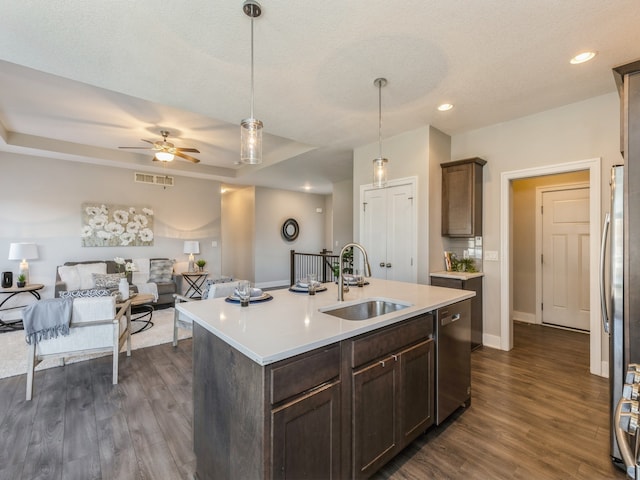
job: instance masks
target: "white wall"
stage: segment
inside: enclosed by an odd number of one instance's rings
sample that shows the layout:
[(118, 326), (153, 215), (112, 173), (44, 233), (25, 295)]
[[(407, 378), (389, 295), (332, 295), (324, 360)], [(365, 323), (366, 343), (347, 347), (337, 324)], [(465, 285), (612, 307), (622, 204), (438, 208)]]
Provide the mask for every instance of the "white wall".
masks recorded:
[[(211, 247), (213, 240), (220, 242), (220, 186), (218, 182), (175, 176), (175, 186), (164, 188), (160, 186), (134, 183), (134, 171), (74, 162), (0, 152), (0, 190), (2, 197), (0, 212), (0, 270), (13, 271), (15, 281), (19, 262), (7, 260), (10, 242), (36, 242), (40, 258), (30, 262), (30, 283), (44, 283), (43, 297), (53, 297), (56, 267), (67, 261), (102, 259), (109, 260), (116, 256), (128, 258), (151, 257), (166, 257), (186, 262), (187, 256), (182, 253), (184, 240), (200, 240), (200, 255), (196, 256), (207, 261), (207, 269), (215, 274), (220, 271), (220, 249)], [(99, 202), (123, 205), (151, 207), (154, 211), (154, 245), (146, 247), (82, 247), (80, 238), (81, 222), (81, 206), (82, 202)]]
[[(383, 156), (388, 158), (388, 179), (390, 180), (414, 176), (418, 178), (417, 192), (418, 240), (418, 283), (429, 284), (430, 260), (429, 231), (434, 227), (439, 235), (440, 227), (433, 224), (429, 218), (431, 208), (429, 204), (430, 176), (430, 162), (439, 163), (449, 160), (448, 152), (449, 140), (447, 135), (430, 126), (426, 126), (383, 140)], [(354, 149), (353, 203), (354, 201), (353, 221), (354, 239), (359, 239), (359, 230), (361, 209), (360, 200), (360, 185), (371, 184), (373, 175), (373, 159), (378, 156), (378, 143), (374, 143)]]
[(337, 254), (344, 245), (354, 240), (353, 233), (353, 186), (354, 184), (352, 180), (344, 181), (333, 184), (332, 209), (326, 211), (331, 213), (332, 219), (332, 235), (329, 239), (329, 241), (324, 247), (331, 250)]
[[(615, 92), (584, 101), (458, 135), (452, 137), (452, 160), (477, 156), (485, 159), (483, 203), (484, 214), (483, 242), (485, 255), (488, 250), (500, 251), (500, 173), (540, 166), (551, 165), (602, 157), (602, 194), (601, 217), (607, 209), (609, 188), (608, 184), (610, 165), (623, 161), (619, 152), (620, 125), (619, 98)], [(484, 290), (485, 307), (484, 324), (484, 333), (495, 338), (500, 337), (500, 305), (510, 299), (501, 298), (500, 279), (500, 262), (489, 262), (485, 259), (483, 266), (485, 275)], [(603, 355), (607, 355), (608, 349), (603, 348)]]
[[(290, 250), (308, 253), (319, 253), (325, 246), (326, 217), (331, 213), (326, 209), (328, 196), (259, 187), (248, 187), (223, 196), (223, 273), (234, 277), (247, 279), (261, 287), (288, 286), (290, 278)], [(299, 226), (299, 237), (291, 242), (285, 240), (281, 233), (282, 224), (289, 218), (295, 219)], [(315, 211), (321, 209), (321, 214)]]
[(254, 281), (255, 255), (254, 247), (255, 231), (255, 187), (249, 187), (222, 194), (222, 274), (233, 278)]

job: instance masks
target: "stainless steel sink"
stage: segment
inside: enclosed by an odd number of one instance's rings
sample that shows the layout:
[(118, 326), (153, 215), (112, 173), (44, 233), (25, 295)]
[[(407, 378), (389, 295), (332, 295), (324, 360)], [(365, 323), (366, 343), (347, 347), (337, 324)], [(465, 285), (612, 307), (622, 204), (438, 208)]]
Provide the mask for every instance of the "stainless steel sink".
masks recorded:
[(368, 300), (354, 304), (343, 306), (334, 306), (324, 309), (320, 309), (321, 312), (347, 320), (352, 320), (357, 321), (370, 319), (382, 315), (398, 311), (410, 306), (410, 304), (402, 303), (393, 300), (383, 299), (368, 299)]

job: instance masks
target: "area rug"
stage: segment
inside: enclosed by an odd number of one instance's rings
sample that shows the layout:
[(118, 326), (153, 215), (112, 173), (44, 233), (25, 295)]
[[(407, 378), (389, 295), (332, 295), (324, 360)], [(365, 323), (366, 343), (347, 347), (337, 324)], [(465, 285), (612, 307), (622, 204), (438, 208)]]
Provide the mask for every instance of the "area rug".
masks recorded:
[[(0, 378), (26, 374), (27, 368), (27, 347), (23, 331), (0, 333)], [(132, 336), (132, 350), (173, 341), (173, 328), (174, 308), (168, 308), (153, 312), (152, 320), (154, 325), (148, 329)], [(36, 371), (47, 368), (55, 367), (60, 365), (60, 361), (56, 359), (42, 361), (36, 368)], [(66, 363), (72, 363), (111, 354), (95, 354), (83, 356), (71, 357)], [(179, 338), (186, 338), (191, 337), (191, 332), (179, 328)], [(138, 322), (134, 322), (132, 327), (135, 331), (139, 326)]]

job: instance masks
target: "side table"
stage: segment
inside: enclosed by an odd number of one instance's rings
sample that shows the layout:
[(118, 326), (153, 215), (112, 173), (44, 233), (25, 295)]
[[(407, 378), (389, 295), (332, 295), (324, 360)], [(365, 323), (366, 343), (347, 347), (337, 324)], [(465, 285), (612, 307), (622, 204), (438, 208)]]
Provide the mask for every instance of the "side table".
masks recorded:
[(136, 334), (146, 330), (154, 325), (152, 321), (152, 316), (154, 309), (152, 303), (154, 299), (154, 295), (150, 294), (141, 294), (139, 293), (130, 298), (131, 302), (131, 322), (144, 322), (141, 328), (134, 331), (132, 328), (131, 335)]
[[(44, 288), (44, 284), (28, 284), (24, 287), (18, 287), (0, 288), (0, 294), (7, 296), (0, 302), (0, 314), (5, 311), (20, 309), (26, 305), (14, 306), (15, 307), (2, 308), (11, 298), (22, 293), (29, 293), (38, 300), (41, 299), (39, 291)], [(11, 320), (9, 321), (4, 321), (0, 317), (0, 331), (15, 330), (20, 330), (24, 328), (22, 324), (22, 319)]]
[(203, 292), (202, 288), (205, 281), (209, 274), (208, 272), (185, 272), (181, 274), (186, 281), (188, 286), (188, 288), (184, 296), (189, 298), (200, 299), (202, 296)]

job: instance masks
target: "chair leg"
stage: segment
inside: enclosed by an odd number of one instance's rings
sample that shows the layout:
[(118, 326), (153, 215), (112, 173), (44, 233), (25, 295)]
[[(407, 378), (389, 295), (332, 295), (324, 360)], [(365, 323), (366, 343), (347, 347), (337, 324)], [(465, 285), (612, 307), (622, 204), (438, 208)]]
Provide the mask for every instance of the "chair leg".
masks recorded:
[(119, 351), (118, 344), (117, 342), (115, 348), (114, 346), (113, 355), (113, 377), (112, 382), (115, 386), (118, 382), (118, 371)]
[(26, 401), (32, 400), (33, 392), (33, 385), (35, 364), (36, 346), (34, 342), (33, 344), (29, 345), (27, 354), (28, 356), (27, 376), (26, 391)]
[(179, 314), (177, 310), (176, 310), (174, 314), (174, 318), (173, 337), (173, 346), (177, 348), (178, 336), (178, 316)]

